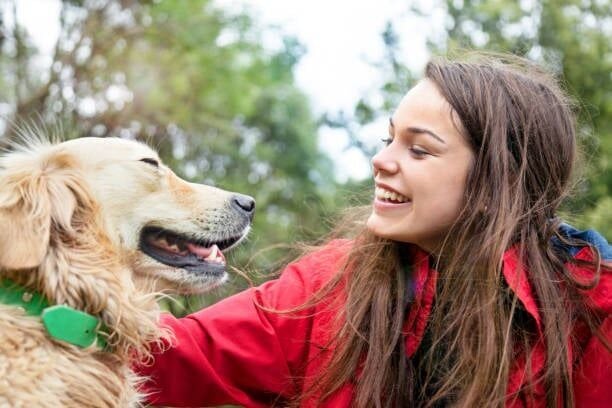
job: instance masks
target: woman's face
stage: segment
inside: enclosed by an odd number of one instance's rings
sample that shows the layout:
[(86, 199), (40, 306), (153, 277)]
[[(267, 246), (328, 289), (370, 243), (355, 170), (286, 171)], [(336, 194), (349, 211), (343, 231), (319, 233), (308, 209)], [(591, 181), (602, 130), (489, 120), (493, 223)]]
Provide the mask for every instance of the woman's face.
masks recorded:
[(423, 80), (410, 90), (401, 101), (390, 121), (389, 138), (385, 140), (387, 145), (372, 159), (376, 187), (373, 210), (367, 222), (368, 228), (378, 236), (398, 241), (413, 243), (430, 252), (435, 252), (459, 214), (462, 204), (467, 175), (474, 158), (472, 150), (452, 121), (450, 106), (430, 80)]

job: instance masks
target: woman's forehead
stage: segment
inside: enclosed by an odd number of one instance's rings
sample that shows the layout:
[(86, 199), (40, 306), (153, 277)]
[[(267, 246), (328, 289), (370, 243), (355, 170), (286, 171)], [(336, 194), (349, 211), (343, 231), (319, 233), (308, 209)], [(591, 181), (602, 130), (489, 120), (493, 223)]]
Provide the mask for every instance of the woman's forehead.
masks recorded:
[(409, 127), (417, 127), (429, 129), (439, 134), (446, 135), (450, 133), (458, 135), (458, 131), (453, 121), (451, 113), (452, 109), (450, 105), (442, 95), (434, 83), (429, 80), (425, 79), (418, 82), (414, 87), (410, 89), (402, 99), (392, 117), (392, 122), (395, 129), (400, 130)]

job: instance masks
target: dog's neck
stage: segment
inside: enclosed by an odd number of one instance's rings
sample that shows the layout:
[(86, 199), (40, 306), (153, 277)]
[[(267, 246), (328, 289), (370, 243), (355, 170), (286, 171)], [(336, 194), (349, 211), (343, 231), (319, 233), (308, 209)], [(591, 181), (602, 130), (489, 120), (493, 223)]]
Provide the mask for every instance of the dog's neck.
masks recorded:
[(27, 316), (40, 317), (47, 332), (52, 338), (84, 348), (97, 344), (98, 347), (105, 348), (106, 344), (100, 320), (94, 316), (66, 305), (50, 305), (42, 294), (28, 289), (4, 277), (0, 282), (0, 303), (22, 308)]

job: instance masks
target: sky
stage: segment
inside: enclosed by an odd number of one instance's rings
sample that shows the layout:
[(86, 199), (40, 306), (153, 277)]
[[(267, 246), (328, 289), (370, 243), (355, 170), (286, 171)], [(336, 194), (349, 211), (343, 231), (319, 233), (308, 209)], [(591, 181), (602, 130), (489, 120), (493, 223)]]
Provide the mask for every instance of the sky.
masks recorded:
[[(346, 111), (350, 112), (360, 97), (372, 94), (378, 88), (380, 76), (371, 63), (382, 60), (383, 46), (381, 35), (388, 20), (392, 21), (398, 31), (405, 63), (417, 71), (421, 69), (427, 59), (426, 39), (441, 22), (442, 11), (434, 9), (427, 0), (406, 2), (394, 0), (213, 0), (219, 7), (232, 11), (248, 10), (262, 26), (278, 26), (283, 33), (295, 36), (305, 45), (307, 52), (297, 66), (295, 71), (297, 84), (310, 97), (314, 113)], [(18, 17), (43, 51), (48, 50), (49, 56), (58, 35), (59, 0), (18, 0)], [(347, 137), (341, 130), (321, 128), (318, 138), (319, 147), (331, 156), (336, 165), (336, 179), (342, 182), (349, 178), (362, 179), (371, 175), (369, 160), (355, 149), (347, 149)], [(385, 119), (360, 129), (359, 137), (371, 143), (383, 137), (387, 129), (387, 121)], [(432, 11), (427, 18), (419, 18), (410, 12), (409, 4), (418, 4)], [(43, 65), (50, 63), (50, 59), (43, 59), (39, 62)]]
[[(216, 0), (217, 4), (229, 10), (237, 10), (246, 6), (262, 24), (281, 26), (283, 32), (296, 36), (308, 49), (296, 69), (297, 84), (310, 96), (315, 113), (346, 111), (350, 113), (361, 96), (370, 95), (378, 89), (380, 76), (371, 63), (382, 61), (384, 49), (381, 35), (388, 21), (392, 21), (399, 35), (402, 52), (406, 57), (403, 62), (416, 71), (422, 69), (428, 57), (425, 38), (432, 33), (435, 25), (441, 23), (443, 12), (430, 6), (431, 1), (363, 0)], [(362, 179), (372, 175), (369, 160), (356, 149), (347, 149), (348, 138), (342, 130), (322, 128), (319, 134), (319, 146), (331, 156), (336, 165), (336, 179), (342, 182), (349, 178)], [(363, 128), (359, 133), (360, 138), (372, 144), (387, 136), (388, 118), (382, 119)], [(429, 18), (418, 18), (410, 11), (409, 4), (417, 5), (431, 12)]]

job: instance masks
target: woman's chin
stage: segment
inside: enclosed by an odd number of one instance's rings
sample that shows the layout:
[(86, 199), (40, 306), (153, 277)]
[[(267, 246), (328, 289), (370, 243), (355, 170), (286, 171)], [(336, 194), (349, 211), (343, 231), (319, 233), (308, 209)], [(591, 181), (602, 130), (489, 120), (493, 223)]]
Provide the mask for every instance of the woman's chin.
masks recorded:
[(377, 236), (381, 238), (389, 239), (394, 240), (398, 240), (398, 236), (400, 231), (397, 231), (397, 222), (394, 222), (373, 212), (368, 219), (366, 223), (366, 227), (368, 231)]

